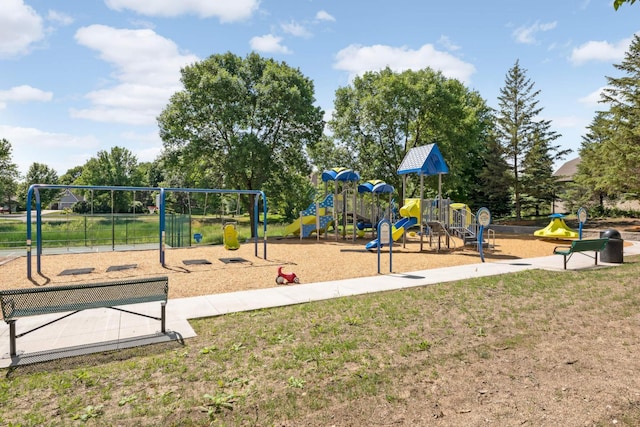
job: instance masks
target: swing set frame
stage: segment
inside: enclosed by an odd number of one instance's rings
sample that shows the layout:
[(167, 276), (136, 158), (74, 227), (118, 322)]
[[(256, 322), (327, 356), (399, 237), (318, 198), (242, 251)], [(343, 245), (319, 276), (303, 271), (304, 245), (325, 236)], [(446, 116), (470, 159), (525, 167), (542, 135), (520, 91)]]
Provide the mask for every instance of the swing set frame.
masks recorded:
[(258, 250), (259, 200), (263, 199), (263, 258), (267, 260), (267, 198), (262, 190), (241, 190), (219, 189), (185, 188), (146, 187), (124, 186), (95, 186), (73, 185), (33, 184), (28, 188), (26, 204), (26, 244), (27, 278), (32, 280), (32, 254), (33, 250), (32, 213), (32, 205), (35, 200), (35, 223), (36, 227), (35, 238), (36, 270), (41, 275), (42, 237), (42, 209), (40, 199), (40, 190), (47, 190), (69, 189), (84, 190), (139, 191), (159, 191), (159, 262), (165, 268), (166, 232), (165, 199), (168, 192), (175, 192), (223, 194), (254, 195), (254, 220), (252, 226), (254, 238), (254, 256), (259, 257)]

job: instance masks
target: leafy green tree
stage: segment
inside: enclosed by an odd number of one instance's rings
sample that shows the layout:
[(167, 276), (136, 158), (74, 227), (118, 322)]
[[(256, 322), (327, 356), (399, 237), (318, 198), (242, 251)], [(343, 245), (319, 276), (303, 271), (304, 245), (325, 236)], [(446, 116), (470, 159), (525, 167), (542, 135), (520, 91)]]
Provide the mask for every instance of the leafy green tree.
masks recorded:
[(81, 177), (84, 166), (76, 166), (67, 170), (63, 175), (59, 177), (59, 183), (63, 185), (74, 185), (79, 178)]
[(17, 165), (12, 162), (12, 148), (10, 142), (3, 138), (0, 141), (0, 206), (11, 208), (16, 205), (13, 199), (16, 194), (18, 187), (19, 174)]
[[(534, 89), (534, 83), (526, 76), (526, 70), (521, 67), (517, 59), (515, 64), (507, 73), (504, 86), (500, 89), (499, 102), (499, 110), (496, 115), (496, 125), (497, 135), (502, 147), (511, 172), (510, 179), (513, 194), (515, 215), (517, 219), (521, 218), (523, 187), (523, 175), (529, 166), (531, 178), (528, 184), (531, 192), (538, 196), (545, 194), (548, 189), (547, 182), (548, 165), (535, 170), (534, 164), (537, 160), (547, 162), (550, 155), (553, 159), (557, 154), (552, 153), (558, 148), (551, 145), (552, 141), (560, 136), (550, 129), (550, 122), (536, 119), (544, 108), (538, 106), (538, 97), (540, 91)], [(534, 177), (545, 178), (545, 183), (538, 183), (543, 186), (536, 189), (533, 181)], [(535, 144), (537, 149), (530, 153)], [(527, 165), (523, 164), (527, 158)]]
[[(335, 107), (330, 127), (338, 141), (357, 163), (361, 175), (366, 179), (382, 179), (398, 188), (402, 188), (401, 177), (397, 175), (397, 170), (405, 155), (411, 148), (436, 142), (451, 171), (445, 180), (443, 189), (446, 195), (463, 202), (469, 199), (474, 179), (487, 130), (490, 125), (490, 110), (478, 94), (469, 90), (456, 79), (449, 79), (429, 68), (416, 71), (409, 70), (398, 74), (387, 68), (376, 72), (367, 72), (363, 76), (355, 78), (350, 86), (339, 88), (336, 92)], [(432, 189), (437, 189), (437, 177), (432, 177), (429, 183)]]
[(630, 5), (634, 4), (636, 0), (614, 0), (613, 5), (615, 10), (619, 10), (618, 9), (621, 5), (625, 3), (629, 3)]
[[(47, 165), (45, 164), (34, 162), (30, 166), (25, 177), (25, 181), (20, 185), (19, 198), (21, 200), (22, 204), (26, 206), (26, 200), (29, 187), (33, 184), (58, 184), (58, 176), (56, 171)], [(39, 191), (41, 207), (46, 208), (55, 201), (61, 196), (61, 192), (56, 190), (45, 190)]]
[[(136, 156), (126, 148), (115, 146), (110, 151), (102, 150), (98, 152), (96, 156), (88, 160), (83, 167), (82, 175), (77, 180), (78, 184), (100, 186), (141, 186), (144, 182), (139, 170)], [(109, 207), (115, 212), (126, 212), (130, 211), (133, 199), (133, 192), (125, 191), (102, 191), (95, 191), (93, 195), (94, 201), (94, 212), (105, 211)]]
[[(299, 174), (308, 175), (310, 170), (304, 147), (314, 145), (321, 136), (324, 124), (322, 110), (315, 106), (313, 83), (299, 71), (282, 62), (266, 59), (253, 52), (243, 59), (231, 53), (215, 55), (184, 68), (181, 79), (184, 89), (174, 94), (158, 119), (161, 139), (173, 165), (199, 165), (208, 175), (221, 177), (221, 188), (255, 190), (262, 189), (273, 176), (289, 177)], [(252, 199), (242, 198), (245, 209), (253, 216)], [(269, 195), (270, 199), (282, 195)]]
[(355, 160), (352, 152), (350, 152), (349, 147), (343, 145), (337, 144), (334, 138), (325, 134), (321, 138), (316, 144), (308, 148), (307, 151), (312, 164), (319, 173), (333, 168), (340, 167), (359, 170), (359, 165)]

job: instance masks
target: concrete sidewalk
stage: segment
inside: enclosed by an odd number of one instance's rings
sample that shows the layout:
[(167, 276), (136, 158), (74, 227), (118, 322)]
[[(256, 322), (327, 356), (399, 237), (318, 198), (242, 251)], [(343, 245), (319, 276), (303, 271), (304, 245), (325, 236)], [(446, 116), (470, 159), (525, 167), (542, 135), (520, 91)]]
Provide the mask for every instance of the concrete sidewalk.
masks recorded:
[[(297, 304), (340, 297), (429, 285), (466, 279), (504, 274), (533, 269), (563, 271), (563, 256), (554, 255), (543, 257), (475, 264), (403, 273), (395, 273), (363, 278), (305, 284), (169, 300), (167, 307), (167, 334), (161, 334), (159, 321), (110, 309), (94, 309), (81, 312), (17, 339), (17, 357), (9, 357), (9, 329), (6, 323), (0, 322), (0, 368), (39, 362), (72, 356), (126, 348), (147, 344), (190, 338), (196, 335), (187, 319), (208, 317), (237, 312)], [(20, 319), (16, 323), (17, 334), (30, 330), (59, 317), (59, 315), (43, 316)], [(568, 264), (569, 271), (595, 267), (593, 258), (579, 253), (573, 255)], [(130, 310), (157, 317), (160, 313), (160, 303), (148, 303), (126, 307)], [(624, 248), (624, 256), (640, 254), (640, 241)], [(621, 265), (597, 262), (599, 266), (616, 266)]]

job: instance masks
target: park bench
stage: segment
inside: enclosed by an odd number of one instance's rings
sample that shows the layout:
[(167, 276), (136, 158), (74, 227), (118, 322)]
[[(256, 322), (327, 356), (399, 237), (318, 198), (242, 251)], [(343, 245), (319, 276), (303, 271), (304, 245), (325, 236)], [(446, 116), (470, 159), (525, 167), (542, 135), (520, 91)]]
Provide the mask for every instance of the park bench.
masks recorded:
[[(566, 270), (568, 261), (574, 253), (582, 253), (585, 255), (595, 259), (595, 265), (597, 265), (598, 259), (598, 253), (604, 249), (608, 242), (608, 238), (602, 238), (598, 239), (573, 240), (570, 246), (564, 245), (555, 247), (553, 253), (556, 254), (563, 255), (564, 259), (564, 269)], [(584, 252), (594, 252), (594, 256), (589, 255)]]
[[(106, 282), (7, 290), (0, 290), (0, 305), (4, 320), (9, 325), (10, 333), (10, 357), (16, 357), (16, 339), (84, 310), (96, 308), (108, 308), (161, 321), (161, 333), (165, 333), (166, 306), (168, 295), (168, 277), (140, 278)], [(16, 335), (16, 322), (18, 318), (56, 313), (68, 313), (63, 316), (22, 333)], [(156, 317), (119, 308), (118, 306), (161, 301), (161, 317)]]

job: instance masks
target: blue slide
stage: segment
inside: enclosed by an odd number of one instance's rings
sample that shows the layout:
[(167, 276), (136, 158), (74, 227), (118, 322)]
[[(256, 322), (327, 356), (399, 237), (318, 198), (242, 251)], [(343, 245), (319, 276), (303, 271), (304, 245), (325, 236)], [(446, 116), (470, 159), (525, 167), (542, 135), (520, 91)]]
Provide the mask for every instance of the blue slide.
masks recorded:
[[(397, 241), (404, 233), (406, 229), (407, 230), (417, 224), (419, 218), (413, 217), (404, 217), (394, 224), (392, 228), (392, 235), (393, 241)], [(375, 239), (365, 245), (366, 250), (372, 250), (377, 248), (379, 244), (379, 239)]]

